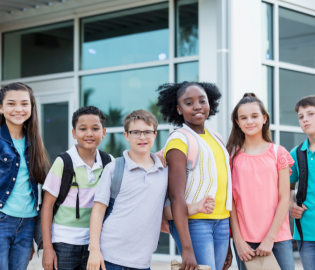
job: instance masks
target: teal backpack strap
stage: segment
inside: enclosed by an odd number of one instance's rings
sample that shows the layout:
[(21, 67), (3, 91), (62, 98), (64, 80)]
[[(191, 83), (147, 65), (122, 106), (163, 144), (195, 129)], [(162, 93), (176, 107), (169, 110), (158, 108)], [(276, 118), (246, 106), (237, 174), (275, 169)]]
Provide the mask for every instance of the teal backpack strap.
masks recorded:
[(115, 165), (114, 174), (111, 186), (111, 198), (116, 199), (117, 196), (120, 190), (123, 176), (124, 172), (125, 161), (124, 157), (120, 157), (115, 160)]

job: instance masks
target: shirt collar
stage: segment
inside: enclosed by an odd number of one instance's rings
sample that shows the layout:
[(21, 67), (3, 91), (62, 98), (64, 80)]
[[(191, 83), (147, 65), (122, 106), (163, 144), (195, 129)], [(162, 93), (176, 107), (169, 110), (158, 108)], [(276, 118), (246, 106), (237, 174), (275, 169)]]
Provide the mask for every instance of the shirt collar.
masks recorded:
[[(143, 167), (142, 167), (137, 164), (130, 158), (129, 154), (129, 150), (125, 150), (123, 153), (124, 159), (125, 157), (125, 162), (128, 170), (130, 171), (134, 169), (139, 168), (143, 169)], [(151, 171), (153, 169), (155, 171), (159, 169), (163, 169), (164, 168), (161, 161), (160, 160), (155, 154), (151, 153), (150, 154), (151, 157), (154, 161), (155, 165), (149, 170)]]
[[(75, 167), (82, 167), (87, 166), (85, 167), (90, 168), (82, 159), (79, 154), (77, 150), (76, 145), (73, 145), (68, 151), (68, 152), (71, 157)], [(96, 160), (94, 164), (93, 165), (92, 170), (95, 170), (100, 168), (101, 166), (102, 168), (102, 161), (98, 149), (96, 155)]]
[(308, 137), (304, 142), (301, 148), (301, 151), (305, 151), (309, 149), (309, 142)]

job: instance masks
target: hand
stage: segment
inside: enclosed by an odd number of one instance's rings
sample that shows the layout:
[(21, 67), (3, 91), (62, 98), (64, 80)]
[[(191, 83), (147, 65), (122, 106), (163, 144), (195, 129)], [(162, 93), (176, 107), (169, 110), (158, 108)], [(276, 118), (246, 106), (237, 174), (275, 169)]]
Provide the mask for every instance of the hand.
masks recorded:
[(32, 250), (30, 258), (29, 262), (30, 261), (31, 261), (35, 252), (34, 245), (34, 244), (33, 242)]
[(295, 203), (294, 203), (291, 209), (291, 217), (295, 219), (300, 219), (305, 211), (307, 210), (307, 207), (303, 204), (302, 203), (302, 207), (300, 207)]
[(197, 264), (193, 250), (186, 250), (188, 251), (183, 250), (182, 255), (182, 268), (181, 266), (180, 270), (198, 270), (198, 264)]
[(229, 269), (232, 263), (233, 256), (232, 253), (230, 245), (229, 246), (229, 247), (227, 255), (223, 268), (223, 270), (225, 270)]
[(238, 255), (242, 261), (247, 261), (245, 262), (252, 260), (252, 257), (256, 256), (255, 255), (254, 250), (242, 239), (239, 240), (241, 241), (235, 241), (235, 244)]
[(42, 267), (46, 270), (53, 270), (54, 268), (57, 270), (58, 270), (58, 266), (57, 257), (55, 252), (53, 248), (53, 247), (49, 248), (44, 248), (43, 256), (42, 261)]
[(98, 251), (90, 251), (90, 254), (88, 259), (87, 270), (99, 270), (100, 268), (100, 266), (102, 270), (103, 270), (107, 269), (105, 267), (104, 259), (100, 250), (96, 250)]
[(261, 242), (261, 243), (256, 250), (256, 256), (269, 256), (271, 253), (272, 249), (274, 245), (274, 241), (267, 237)]
[(214, 198), (210, 195), (206, 195), (200, 202), (199, 200), (197, 208), (198, 213), (202, 213), (209, 214), (213, 213), (213, 211), (215, 206), (215, 202)]

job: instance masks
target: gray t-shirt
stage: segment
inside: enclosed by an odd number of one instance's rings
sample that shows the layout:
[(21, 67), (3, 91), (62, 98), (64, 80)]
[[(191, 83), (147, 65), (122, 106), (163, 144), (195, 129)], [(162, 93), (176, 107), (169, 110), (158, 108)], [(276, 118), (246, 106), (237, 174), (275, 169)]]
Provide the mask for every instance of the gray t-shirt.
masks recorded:
[[(112, 212), (103, 224), (100, 241), (100, 247), (104, 260), (122, 266), (133, 268), (145, 269), (150, 267), (151, 256), (157, 248), (161, 225), (163, 208), (168, 182), (168, 168), (164, 168), (160, 160), (156, 155), (151, 153), (151, 157), (154, 159), (155, 165), (148, 171), (134, 162), (128, 155), (129, 151), (124, 151), (125, 165), (122, 183), (120, 191), (116, 199)], [(115, 160), (106, 166), (104, 170), (96, 191), (94, 199), (95, 202), (100, 202), (108, 206), (110, 198), (110, 189), (115, 167)]]

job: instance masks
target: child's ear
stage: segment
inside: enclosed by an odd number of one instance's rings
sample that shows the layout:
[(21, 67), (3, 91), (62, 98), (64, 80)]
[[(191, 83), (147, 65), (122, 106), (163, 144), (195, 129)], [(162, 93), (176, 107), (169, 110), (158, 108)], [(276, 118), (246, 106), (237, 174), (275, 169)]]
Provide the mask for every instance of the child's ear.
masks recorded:
[(102, 138), (105, 138), (106, 132), (106, 128), (104, 126), (102, 134)]
[(124, 132), (124, 136), (127, 141), (129, 142), (129, 140), (128, 133), (126, 132)]
[(74, 129), (72, 129), (72, 134), (74, 139), (78, 139), (76, 137), (76, 133)]
[(182, 113), (181, 109), (179, 105), (177, 105), (177, 108), (176, 106), (178, 114), (181, 115), (182, 115)]

